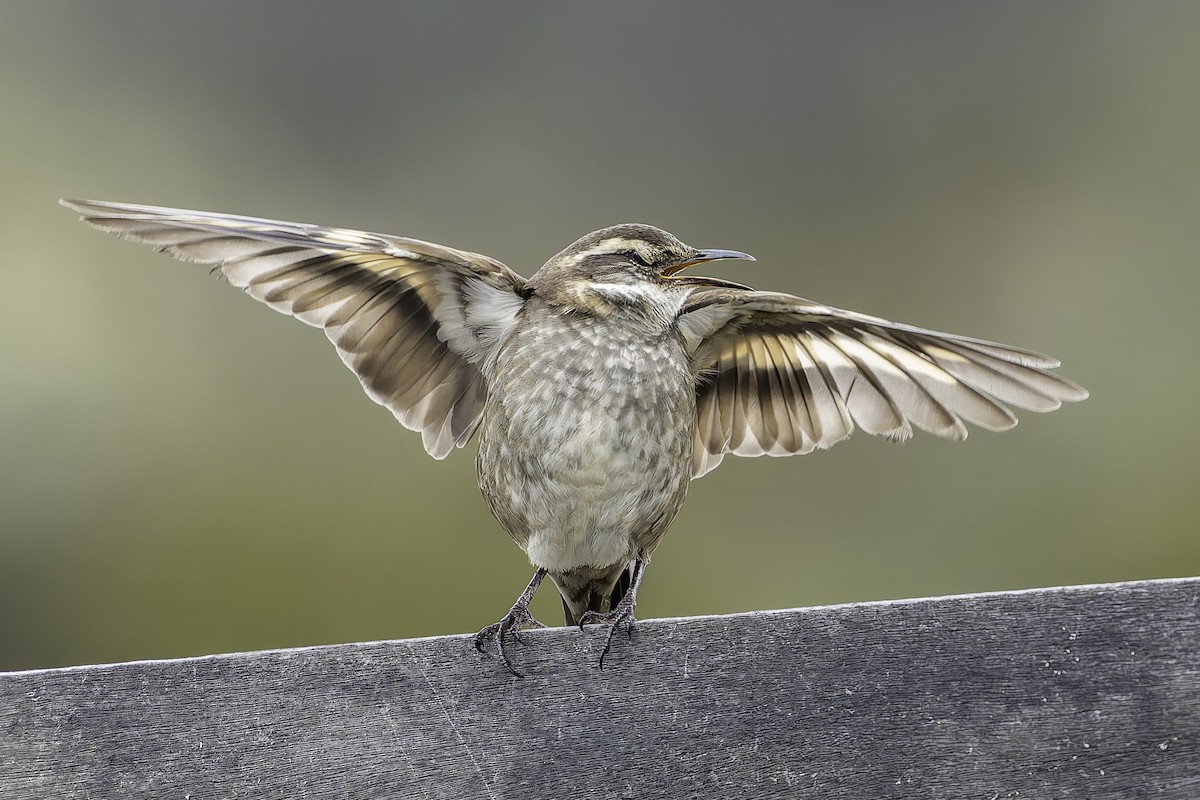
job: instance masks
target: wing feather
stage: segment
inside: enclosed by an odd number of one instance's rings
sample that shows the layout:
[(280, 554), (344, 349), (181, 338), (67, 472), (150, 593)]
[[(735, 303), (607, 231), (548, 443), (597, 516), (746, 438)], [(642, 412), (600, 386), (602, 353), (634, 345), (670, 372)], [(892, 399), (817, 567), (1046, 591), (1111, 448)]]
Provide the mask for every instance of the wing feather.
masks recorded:
[(766, 351), (764, 355), (776, 395), (774, 406), (776, 417), (775, 434), (768, 455), (785, 455), (798, 452), (805, 446), (802, 426), (798, 422), (798, 411), (803, 398), (795, 376), (795, 364), (790, 358), (786, 347), (777, 336), (764, 336), (762, 340)]
[(811, 330), (796, 335), (796, 340), (806, 350), (816, 363), (822, 365), (831, 372), (835, 389), (843, 401), (849, 417), (844, 435), (837, 440), (849, 436), (855, 422), (870, 434), (882, 436), (894, 441), (905, 441), (912, 436), (911, 427), (880, 383), (879, 379), (834, 344), (832, 330), (816, 326)]
[(869, 433), (901, 442), (910, 437), (913, 426), (950, 440), (966, 438), (966, 422), (997, 431), (1012, 428), (1017, 420), (1008, 406), (1044, 412), (1087, 397), (1085, 389), (1051, 372), (1060, 362), (1042, 354), (993, 342), (929, 330), (818, 304), (791, 295), (720, 288), (697, 291), (680, 313), (680, 328), (693, 359), (697, 380), (697, 430), (693, 460), (693, 478), (713, 469), (725, 453), (750, 456), (799, 454), (824, 449), (847, 437), (857, 424)]
[(404, 426), (421, 432), (425, 450), (438, 459), (467, 442), (482, 416), (487, 394), (483, 371), (524, 301), (525, 279), (489, 257), (404, 237), (266, 219), (130, 204), (74, 200), (62, 202), (96, 228), (151, 245), (181, 260), (217, 265), (229, 282), (270, 307), (323, 330), (346, 365), (356, 374), (369, 397), (389, 409)]
[(828, 364), (813, 356), (809, 343), (802, 337), (791, 337), (776, 333), (775, 337), (788, 359), (786, 369), (797, 374), (802, 374), (804, 379), (798, 401), (805, 403), (813, 422), (805, 452), (820, 448), (827, 448), (849, 435), (853, 427), (849, 412), (841, 395), (836, 388), (836, 380)]

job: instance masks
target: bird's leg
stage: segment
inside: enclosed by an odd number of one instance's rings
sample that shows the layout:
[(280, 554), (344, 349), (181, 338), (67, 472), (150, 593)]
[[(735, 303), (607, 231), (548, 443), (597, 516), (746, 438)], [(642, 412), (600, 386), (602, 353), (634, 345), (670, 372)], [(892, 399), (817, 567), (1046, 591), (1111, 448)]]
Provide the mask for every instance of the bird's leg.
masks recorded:
[(587, 624), (605, 624), (609, 625), (600, 661), (600, 668), (603, 669), (605, 659), (610, 651), (613, 637), (618, 628), (624, 626), (631, 639), (635, 620), (636, 594), (644, 573), (647, 559), (640, 557), (635, 560), (633, 576), (628, 590), (615, 607), (606, 613), (587, 611), (582, 614), (579, 622), (580, 628)]
[(497, 651), (505, 666), (514, 676), (523, 677), (512, 665), (505, 648), (505, 637), (508, 633), (516, 642), (521, 642), (520, 633), (521, 627), (540, 628), (546, 627), (533, 617), (528, 608), (537, 590), (547, 573), (546, 569), (538, 568), (527, 586), (510, 610), (500, 621), (484, 628), (475, 636), (474, 643), (477, 650), (484, 653), (484, 644), (495, 636)]

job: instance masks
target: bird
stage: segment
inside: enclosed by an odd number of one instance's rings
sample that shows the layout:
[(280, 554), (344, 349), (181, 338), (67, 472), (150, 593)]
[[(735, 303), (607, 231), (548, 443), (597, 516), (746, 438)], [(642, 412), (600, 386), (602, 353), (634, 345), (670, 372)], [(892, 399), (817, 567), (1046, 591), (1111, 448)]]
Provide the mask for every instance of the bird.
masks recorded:
[(1089, 392), (1053, 371), (1060, 362), (1030, 350), (900, 323), (685, 270), (710, 261), (755, 259), (739, 250), (697, 249), (648, 224), (624, 223), (590, 232), (551, 258), (528, 279), (491, 257), (402, 236), (251, 217), (118, 202), (61, 200), (95, 228), (146, 244), (180, 260), (213, 265), (229, 283), (272, 308), (321, 329), (372, 400), (388, 408), (403, 427), (420, 432), (425, 450), (437, 460), (477, 438), (476, 474), (492, 515), (526, 554), (536, 572), (509, 611), (473, 639), (481, 653), (492, 647), (514, 675), (507, 641), (521, 642), (521, 630), (542, 626), (528, 606), (546, 576), (558, 588), (567, 625), (607, 625), (600, 668), (618, 629), (633, 630), (637, 594), (652, 555), (683, 504), (691, 482), (715, 469), (726, 456), (792, 456), (827, 449), (859, 430), (896, 442), (908, 440), (916, 428), (953, 441), (967, 437), (966, 422), (991, 431), (1009, 430), (1018, 422), (1010, 407), (1044, 413), (1086, 398)]

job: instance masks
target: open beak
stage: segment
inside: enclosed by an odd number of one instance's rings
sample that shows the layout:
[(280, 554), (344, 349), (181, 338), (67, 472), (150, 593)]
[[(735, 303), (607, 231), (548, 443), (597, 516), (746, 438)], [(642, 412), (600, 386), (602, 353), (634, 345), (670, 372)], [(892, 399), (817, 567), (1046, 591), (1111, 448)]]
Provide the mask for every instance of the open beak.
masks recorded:
[(697, 276), (688, 276), (676, 274), (687, 268), (702, 263), (724, 259), (737, 259), (755, 261), (754, 257), (743, 252), (730, 250), (709, 249), (697, 251), (694, 257), (675, 265), (670, 266), (662, 271), (662, 276), (675, 282), (685, 284), (746, 290), (752, 290), (749, 286), (721, 279)]

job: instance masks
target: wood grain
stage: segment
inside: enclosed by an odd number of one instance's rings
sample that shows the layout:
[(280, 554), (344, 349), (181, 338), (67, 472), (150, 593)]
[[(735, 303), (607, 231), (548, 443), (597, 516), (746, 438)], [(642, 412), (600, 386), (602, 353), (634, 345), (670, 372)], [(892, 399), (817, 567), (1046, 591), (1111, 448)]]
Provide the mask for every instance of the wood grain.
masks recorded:
[(515, 679), (494, 658), (477, 655), (467, 635), (0, 674), (0, 798), (29, 798), (688, 798), (1200, 798), (1200, 579), (1183, 579), (641, 622), (631, 641), (620, 636), (603, 672), (597, 668), (602, 632), (555, 629), (528, 633), (513, 659), (528, 677)]

